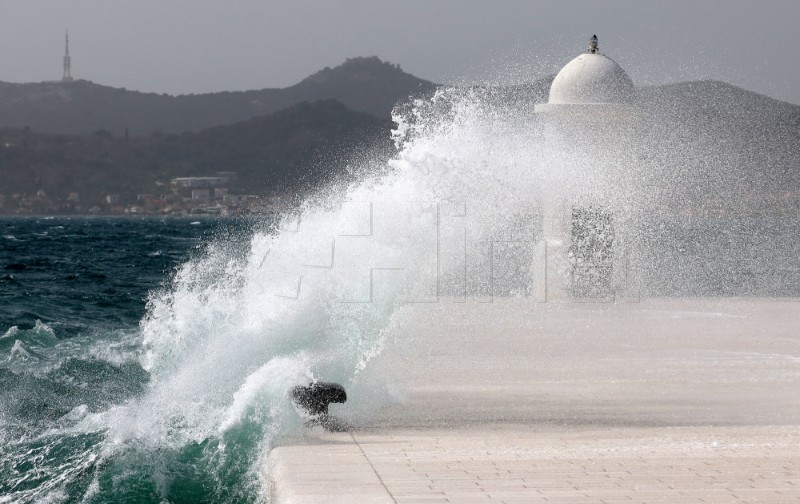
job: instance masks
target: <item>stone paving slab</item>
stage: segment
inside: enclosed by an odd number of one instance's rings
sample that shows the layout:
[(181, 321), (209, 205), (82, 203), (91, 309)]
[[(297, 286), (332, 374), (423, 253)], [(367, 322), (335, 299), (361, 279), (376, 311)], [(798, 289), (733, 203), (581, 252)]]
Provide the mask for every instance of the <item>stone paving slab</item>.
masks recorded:
[(496, 299), (490, 303), (443, 301), (437, 304), (408, 306), (394, 315), (384, 349), (355, 380), (347, 383), (348, 403), (331, 406), (331, 413), (352, 426), (350, 434), (311, 433), (302, 438), (286, 439), (270, 455), (267, 471), (273, 503), (569, 502), (712, 503), (747, 502), (800, 503), (800, 299), (657, 299), (628, 304), (563, 305)]
[(538, 304), (516, 299), (497, 299), (491, 303), (441, 301), (436, 304), (407, 306), (395, 313), (383, 349), (356, 378), (346, 383), (348, 403), (332, 406), (332, 413), (361, 428), (423, 428), (492, 423), (602, 425), (800, 425), (800, 300), (762, 299), (658, 299), (626, 304), (568, 305)]
[(800, 426), (613, 428), (560, 428), (549, 426), (494, 426), (458, 429), (370, 431), (336, 434), (318, 433), (303, 440), (307, 443), (275, 448), (267, 465), (273, 502), (283, 504), (350, 503), (617, 503), (800, 503)]

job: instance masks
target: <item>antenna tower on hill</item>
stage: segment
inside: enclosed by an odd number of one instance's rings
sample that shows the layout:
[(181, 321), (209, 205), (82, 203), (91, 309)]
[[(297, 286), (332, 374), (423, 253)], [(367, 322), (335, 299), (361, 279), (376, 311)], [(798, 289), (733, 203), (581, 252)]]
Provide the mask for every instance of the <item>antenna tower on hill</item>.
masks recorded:
[(69, 36), (67, 30), (65, 40), (65, 54), (63, 60), (63, 73), (62, 82), (73, 82), (74, 79), (71, 75), (71, 58), (69, 50)]

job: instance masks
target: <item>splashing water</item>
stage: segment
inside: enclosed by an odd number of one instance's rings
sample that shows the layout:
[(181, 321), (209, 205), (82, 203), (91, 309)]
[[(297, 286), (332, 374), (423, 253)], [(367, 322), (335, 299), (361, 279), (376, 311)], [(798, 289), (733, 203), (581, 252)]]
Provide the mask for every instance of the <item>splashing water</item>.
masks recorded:
[[(468, 268), (464, 258), (449, 260), (441, 245), (444, 219), (469, 205), (473, 218), (455, 239), (486, 240), (504, 231), (500, 227), (523, 216), (530, 203), (537, 153), (528, 134), (532, 115), (491, 106), (479, 91), (442, 90), (431, 99), (408, 104), (396, 116), (394, 138), (400, 153), (389, 162), (360, 166), (361, 180), (346, 187), (331, 186), (308, 198), (299, 212), (252, 234), (247, 245), (223, 240), (212, 241), (203, 254), (180, 266), (169, 285), (150, 293), (146, 315), (137, 331), (89, 342), (77, 338), (59, 341), (42, 325), (30, 330), (26, 340), (13, 328), (1, 339), (16, 367), (28, 366), (43, 358), (38, 345), (73, 346), (74, 368), (88, 365), (77, 357), (87, 348), (111, 348), (87, 369), (74, 371), (83, 377), (102, 370), (106, 381), (117, 379), (124, 391), (101, 404), (87, 400), (49, 424), (42, 419), (42, 428), (26, 441), (35, 470), (16, 460), (5, 466), (2, 502), (104, 502), (113, 500), (189, 502), (235, 502), (267, 499), (266, 482), (260, 480), (261, 466), (275, 438), (301, 428), (303, 420), (286, 395), (292, 386), (321, 378), (350, 386), (381, 348), (395, 308), (403, 303), (431, 301), (446, 290), (486, 290), (486, 279), (471, 282), (448, 273)], [(64, 374), (64, 352), (48, 370)], [(14, 430), (4, 426), (4, 433), (12, 437)], [(503, 193), (502, 205), (493, 197)]]
[[(608, 173), (617, 158), (630, 156), (630, 147), (623, 142), (591, 162), (597, 173), (576, 174), (567, 146), (547, 144), (531, 100), (509, 103), (490, 89), (441, 89), (431, 99), (409, 102), (396, 110), (393, 136), (399, 153), (387, 163), (367, 163), (359, 168), (360, 180), (346, 187), (330, 186), (309, 198), (298, 212), (255, 230), (245, 244), (220, 238), (178, 269), (169, 285), (152, 292), (139, 329), (88, 342), (79, 339), (56, 341), (50, 329), (41, 324), (27, 331), (11, 328), (0, 340), (9, 361), (6, 368), (20, 370), (48, 360), (44, 346), (72, 347), (39, 375), (50, 372), (69, 373), (72, 381), (98, 373), (119, 392), (97, 401), (88, 399), (49, 424), (44, 420), (57, 395), (42, 402), (41, 428), (32, 436), (0, 416), (4, 442), (26, 436), (27, 462), (4, 462), (1, 502), (106, 502), (122, 500), (141, 502), (246, 502), (267, 499), (268, 491), (260, 469), (275, 439), (301, 428), (303, 420), (286, 395), (293, 386), (317, 379), (357, 386), (359, 374), (379, 352), (400, 304), (435, 301), (441, 295), (528, 295), (534, 261), (529, 248), (541, 235), (541, 218), (536, 206), (551, 193), (574, 200), (608, 193), (621, 201), (630, 195)], [(89, 366), (77, 357), (89, 349), (99, 358)], [(359, 398), (368, 413), (372, 398)], [(37, 387), (36, 381), (18, 386)]]

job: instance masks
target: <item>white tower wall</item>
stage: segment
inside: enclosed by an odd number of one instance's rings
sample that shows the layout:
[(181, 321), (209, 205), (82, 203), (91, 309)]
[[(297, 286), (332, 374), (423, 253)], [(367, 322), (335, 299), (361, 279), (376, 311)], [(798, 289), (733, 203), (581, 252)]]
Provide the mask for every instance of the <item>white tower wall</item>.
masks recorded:
[(610, 296), (616, 300), (636, 297), (638, 289), (632, 281), (630, 255), (631, 245), (627, 228), (628, 206), (637, 156), (635, 142), (638, 119), (633, 104), (635, 90), (629, 77), (614, 61), (598, 52), (595, 37), (589, 52), (575, 58), (560, 71), (551, 86), (549, 103), (536, 106), (543, 123), (545, 141), (557, 165), (556, 170), (560, 177), (542, 201), (543, 238), (537, 247), (538, 253), (535, 292), (538, 299), (550, 302), (575, 300), (575, 274), (581, 266), (580, 259), (569, 255), (574, 250), (575, 222), (583, 215), (595, 215), (601, 220), (610, 214), (613, 224), (603, 228), (613, 234), (613, 271), (600, 273), (610, 275)]

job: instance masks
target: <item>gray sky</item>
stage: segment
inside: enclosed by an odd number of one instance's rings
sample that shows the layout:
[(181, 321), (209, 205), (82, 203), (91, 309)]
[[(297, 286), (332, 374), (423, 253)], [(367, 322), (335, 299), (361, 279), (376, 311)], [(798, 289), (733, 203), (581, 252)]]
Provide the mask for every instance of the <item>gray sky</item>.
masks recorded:
[(463, 83), (481, 81), (521, 82), (552, 73), (584, 49), (592, 33), (599, 35), (601, 50), (624, 66), (637, 85), (705, 78), (719, 79), (800, 105), (800, 1), (796, 0), (640, 0), (596, 1), (451, 0), (0, 0), (0, 81), (25, 82), (58, 79), (61, 75), (64, 30), (70, 29), (73, 76), (116, 87), (175, 94), (287, 86), (324, 67), (339, 65), (346, 57), (376, 55), (420, 77), (439, 82)]

